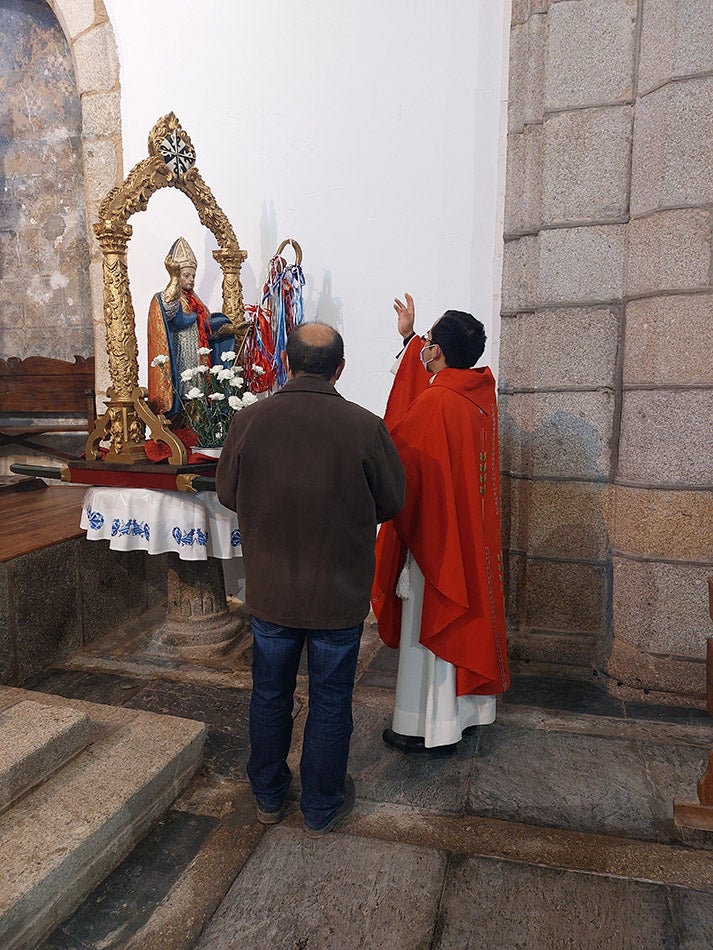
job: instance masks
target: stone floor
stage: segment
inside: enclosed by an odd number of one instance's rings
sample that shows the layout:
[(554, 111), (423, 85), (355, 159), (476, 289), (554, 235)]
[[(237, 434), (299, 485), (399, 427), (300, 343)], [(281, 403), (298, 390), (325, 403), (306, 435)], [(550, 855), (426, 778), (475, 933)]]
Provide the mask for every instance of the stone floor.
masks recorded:
[(305, 679), (300, 676), (296, 708), (298, 726), (290, 761), (295, 775), (288, 814), (279, 826), (258, 826), (244, 772), (248, 753), (249, 649), (240, 650), (216, 667), (155, 661), (138, 624), (116, 637), (105, 638), (32, 685), (34, 689), (93, 701), (199, 719), (209, 724), (204, 769), (149, 836), (47, 941), (46, 948), (293, 948), (405, 948), (702, 948), (713, 948), (713, 835), (681, 831), (673, 824), (673, 799), (693, 799), (713, 741), (713, 722), (704, 710), (652, 706), (613, 699), (595, 685), (519, 678), (499, 706), (497, 723), (464, 740), (455, 758), (404, 757), (382, 745), (381, 732), (389, 722), (395, 678), (395, 654), (380, 645), (372, 625), (365, 631), (355, 694), (355, 727), (350, 765), (357, 787), (357, 809), (338, 832), (316, 842), (303, 835), (298, 800), (299, 729), (305, 714)]

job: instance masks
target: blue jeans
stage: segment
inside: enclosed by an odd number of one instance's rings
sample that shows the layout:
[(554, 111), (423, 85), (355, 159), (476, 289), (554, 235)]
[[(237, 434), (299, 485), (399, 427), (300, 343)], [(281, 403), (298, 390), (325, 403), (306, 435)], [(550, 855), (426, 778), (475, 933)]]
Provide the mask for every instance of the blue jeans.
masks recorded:
[(263, 811), (277, 811), (284, 801), (292, 776), (287, 764), (292, 734), (293, 699), (299, 662), (305, 639), (308, 653), (309, 709), (304, 735), (300, 766), (301, 788), (301, 809), (309, 828), (319, 829), (328, 824), (337, 813), (345, 798), (345, 781), (350, 741), (353, 730), (352, 695), (363, 624), (344, 629), (316, 630), (285, 627), (261, 620), (253, 616), (251, 622), (253, 637), (253, 682), (249, 725), (251, 750), (248, 766), (248, 775), (254, 795)]

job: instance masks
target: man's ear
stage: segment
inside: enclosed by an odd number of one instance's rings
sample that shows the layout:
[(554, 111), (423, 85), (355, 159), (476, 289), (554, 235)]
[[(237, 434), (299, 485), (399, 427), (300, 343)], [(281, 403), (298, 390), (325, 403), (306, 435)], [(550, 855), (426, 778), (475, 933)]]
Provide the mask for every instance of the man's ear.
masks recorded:
[(345, 360), (343, 357), (336, 370), (334, 377), (335, 382), (339, 379), (344, 369), (345, 365)]
[(286, 351), (284, 349), (280, 354), (280, 359), (284, 368), (287, 373), (289, 378), (292, 378), (292, 375), (289, 364)]

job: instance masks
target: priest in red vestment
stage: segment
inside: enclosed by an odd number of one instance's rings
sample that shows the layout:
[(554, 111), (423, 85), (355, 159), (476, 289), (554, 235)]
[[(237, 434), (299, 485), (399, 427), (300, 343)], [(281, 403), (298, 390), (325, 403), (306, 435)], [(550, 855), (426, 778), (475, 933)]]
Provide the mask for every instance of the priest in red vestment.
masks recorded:
[(495, 720), (495, 697), (508, 687), (500, 516), (498, 432), (495, 382), (489, 367), (472, 368), (483, 354), (486, 340), (483, 325), (468, 313), (447, 311), (422, 338), (415, 335), (413, 298), (406, 294), (406, 303), (394, 302), (404, 343), (384, 418), (404, 464), (407, 477), (406, 505), (392, 521), (382, 526), (377, 539), (377, 566), (371, 600), (383, 642), (400, 650), (393, 726), (384, 732), (385, 743), (404, 752), (431, 751), (441, 755), (453, 754), (463, 733)]

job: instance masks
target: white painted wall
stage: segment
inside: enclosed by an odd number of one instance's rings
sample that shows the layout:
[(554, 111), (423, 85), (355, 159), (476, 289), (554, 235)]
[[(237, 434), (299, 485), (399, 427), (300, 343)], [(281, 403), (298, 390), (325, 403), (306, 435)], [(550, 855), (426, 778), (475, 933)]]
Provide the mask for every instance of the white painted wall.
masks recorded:
[[(347, 367), (338, 387), (344, 395), (381, 414), (391, 381), (388, 371), (400, 344), (391, 307), (393, 297), (409, 289), (417, 302), (417, 326), (423, 333), (445, 308), (466, 309), (483, 319), (494, 349), (485, 354), (492, 366), (497, 350), (504, 169), (504, 84), (509, 0), (367, 0), (341, 4), (330, 0), (211, 0), (203, 5), (183, 0), (105, 0), (120, 54), (125, 174), (147, 154), (147, 133), (159, 117), (173, 109), (196, 147), (198, 168), (230, 220), (248, 257), (242, 276), (246, 302), (255, 302), (270, 258), (283, 237), (294, 236), (304, 248), (306, 318), (328, 321), (344, 333)], [(189, 200), (168, 188), (152, 197), (148, 211), (131, 218), (135, 234), (129, 246), (129, 272), (140, 346), (150, 296), (167, 283), (162, 261), (173, 239), (184, 234), (199, 258), (197, 292), (211, 309), (220, 310), (220, 272), (210, 253), (216, 242), (200, 225)]]

